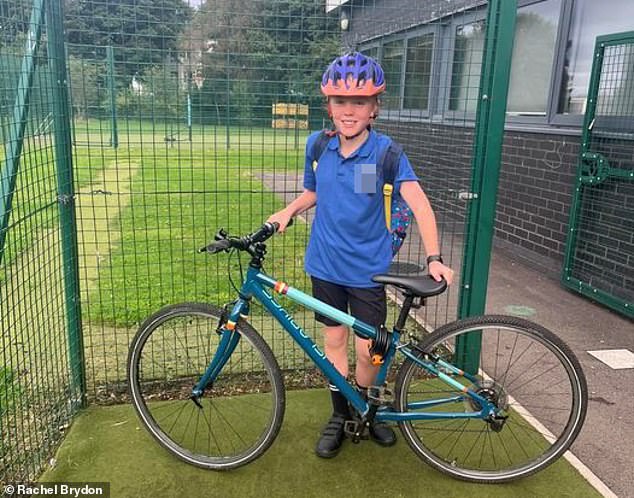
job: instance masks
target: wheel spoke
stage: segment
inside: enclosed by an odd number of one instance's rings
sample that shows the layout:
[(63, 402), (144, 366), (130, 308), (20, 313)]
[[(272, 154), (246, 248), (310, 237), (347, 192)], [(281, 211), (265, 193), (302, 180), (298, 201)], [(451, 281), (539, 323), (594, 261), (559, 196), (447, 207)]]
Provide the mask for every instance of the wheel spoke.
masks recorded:
[[(452, 411), (452, 418), (401, 422), (404, 436), (418, 455), (437, 469), (459, 478), (479, 482), (504, 482), (534, 473), (551, 463), (565, 452), (582, 426), (587, 405), (587, 389), (577, 359), (555, 335), (539, 326), (518, 318), (499, 316), (467, 319), (445, 326), (429, 336), (420, 346), (421, 350), (432, 351), (451, 364), (458, 344), (472, 345), (474, 341), (461, 338), (478, 331), (481, 339), (476, 356), (479, 360), (478, 376), (469, 387), (497, 407), (500, 417), (488, 419), (466, 418), (479, 410), (477, 401), (465, 397), (462, 403), (437, 405), (415, 411), (430, 413)], [(397, 410), (407, 411), (407, 401), (431, 401), (461, 394), (443, 383), (437, 376), (430, 375), (414, 361), (406, 360), (396, 378), (395, 395)], [(469, 359), (469, 351), (464, 351), (465, 357)]]
[(150, 325), (138, 331), (130, 357), (129, 376), (133, 385), (132, 394), (134, 405), (153, 436), (178, 457), (208, 468), (228, 468), (244, 464), (262, 454), (270, 445), (279, 431), (284, 409), (284, 399), (281, 374), (272, 353), (261, 337), (246, 324), (241, 324), (235, 331), (241, 335), (240, 341), (208, 389), (199, 398), (191, 399), (192, 389), (202, 376), (218, 348), (222, 336), (215, 333), (221, 311), (204, 305), (180, 305), (167, 308), (147, 321)]

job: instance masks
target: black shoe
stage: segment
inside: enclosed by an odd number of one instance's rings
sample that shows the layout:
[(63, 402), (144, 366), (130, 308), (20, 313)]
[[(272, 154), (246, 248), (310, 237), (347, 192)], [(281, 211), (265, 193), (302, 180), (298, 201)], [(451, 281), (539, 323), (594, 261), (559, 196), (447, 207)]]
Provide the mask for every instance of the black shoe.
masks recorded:
[(317, 443), (316, 449), (316, 453), (319, 457), (326, 458), (332, 458), (338, 454), (344, 438), (344, 427), (345, 419), (342, 415), (335, 413), (331, 417), (327, 424), (322, 431), (320, 438)]
[(369, 431), (371, 439), (378, 444), (386, 447), (394, 445), (396, 442), (396, 435), (392, 428), (385, 424), (381, 423), (375, 423), (370, 426)]

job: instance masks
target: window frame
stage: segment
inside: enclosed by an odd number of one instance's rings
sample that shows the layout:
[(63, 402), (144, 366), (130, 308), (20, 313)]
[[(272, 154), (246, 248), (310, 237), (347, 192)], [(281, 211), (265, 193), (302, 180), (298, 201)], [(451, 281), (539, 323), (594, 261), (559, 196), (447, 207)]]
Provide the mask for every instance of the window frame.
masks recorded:
[[(506, 112), (506, 119), (518, 124), (535, 125), (552, 125), (553, 116), (556, 114), (559, 98), (559, 87), (561, 83), (563, 68), (563, 62), (564, 58), (561, 53), (562, 38), (568, 33), (572, 9), (572, 2), (569, 0), (561, 0), (559, 16), (559, 20), (555, 42), (553, 61), (551, 65), (550, 80), (548, 87), (548, 95), (545, 114), (541, 116), (531, 116)], [(518, 0), (518, 9), (546, 1), (548, 0)], [(583, 116), (578, 116), (579, 127), (582, 124)], [(555, 98), (555, 92), (558, 92)]]
[(394, 92), (394, 96), (398, 99), (399, 104), (398, 108), (387, 109), (382, 107), (381, 112), (387, 116), (391, 113), (400, 113), (402, 108), (404, 89), (404, 77), (407, 54), (406, 47), (406, 41), (403, 33), (392, 35), (382, 39), (380, 47), (378, 59), (382, 65), (385, 46), (389, 44), (396, 44), (396, 42), (400, 42), (403, 53), (399, 75), (400, 75), (398, 92)]
[(476, 111), (466, 111), (450, 110), (450, 106), (453, 71), (455, 59), (455, 49), (458, 27), (474, 23), (480, 21), (486, 21), (486, 5), (477, 7), (468, 12), (463, 14), (459, 23), (452, 19), (452, 21), (445, 24), (445, 32), (443, 38), (447, 40), (447, 53), (451, 55), (448, 57), (444, 66), (443, 76), (441, 80), (441, 86), (445, 90), (441, 104), (437, 110), (439, 117), (443, 120), (449, 120), (455, 122), (464, 122), (475, 121), (476, 115)]
[[(405, 40), (405, 57), (403, 63), (401, 97), (401, 107), (400, 111), (412, 117), (419, 118), (428, 118), (434, 113), (434, 103), (437, 99), (435, 97), (438, 92), (439, 74), (437, 61), (439, 56), (438, 46), (438, 42), (441, 38), (440, 33), (440, 26), (428, 25), (423, 29), (417, 29), (407, 33)], [(407, 64), (407, 58), (410, 40), (422, 37), (429, 34), (433, 35), (429, 79), (429, 86), (427, 94), (427, 109), (418, 109), (405, 107), (405, 92)]]
[[(506, 112), (506, 119), (507, 124), (545, 127), (553, 124), (553, 116), (557, 109), (559, 94), (554, 99), (554, 91), (561, 83), (564, 57), (560, 53), (561, 40), (563, 35), (567, 36), (571, 21), (572, 5), (571, 0), (561, 0), (555, 50), (550, 74), (549, 91), (545, 114), (533, 116)], [(458, 111), (453, 111), (449, 109), (451, 82), (453, 75), (453, 69), (455, 53), (456, 32), (458, 27), (479, 21), (486, 20), (486, 6), (478, 6), (462, 16), (459, 23), (454, 20), (447, 23), (448, 35), (444, 36), (450, 43), (448, 50), (450, 56), (447, 60), (445, 77), (442, 81), (442, 85), (446, 90), (443, 105), (440, 109), (445, 120), (468, 122), (475, 121), (476, 112)], [(517, 9), (527, 7), (534, 4), (541, 3), (548, 0), (518, 0)], [(575, 115), (566, 117), (576, 117), (563, 125), (577, 122), (580, 127), (583, 121), (583, 115)]]
[[(411, 30), (375, 39), (360, 45), (359, 50), (363, 52), (377, 47), (377, 57), (380, 62), (383, 58), (383, 51), (386, 44), (401, 41), (404, 52), (400, 69), (400, 77), (398, 97), (400, 107), (392, 109), (382, 108), (380, 113), (387, 118), (404, 116), (413, 119), (423, 119), (430, 118), (435, 111), (436, 95), (439, 89), (440, 69), (439, 57), (440, 51), (438, 41), (443, 39), (440, 35), (441, 27), (436, 23), (430, 23)], [(428, 109), (414, 109), (405, 107), (405, 84), (409, 41), (428, 34), (433, 34), (433, 43), (428, 95)]]

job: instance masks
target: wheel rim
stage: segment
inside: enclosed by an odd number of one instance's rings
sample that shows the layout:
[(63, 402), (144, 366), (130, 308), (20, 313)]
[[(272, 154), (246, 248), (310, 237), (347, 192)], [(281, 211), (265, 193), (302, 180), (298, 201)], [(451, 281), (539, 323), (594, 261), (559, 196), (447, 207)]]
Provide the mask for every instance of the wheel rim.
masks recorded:
[[(499, 400), (500, 405), (508, 405), (502, 412), (509, 416), (501, 425), (480, 420), (467, 420), (463, 419), (419, 421), (401, 424), (409, 443), (432, 464), (445, 471), (466, 479), (481, 480), (511, 480), (536, 471), (551, 463), (571, 444), (579, 429), (585, 413), (581, 388), (582, 380), (567, 356), (557, 344), (512, 325), (479, 324), (470, 328), (462, 328), (446, 335), (434, 347), (434, 352), (453, 362), (458, 355), (473, 352), (464, 342), (456, 349), (456, 337), (464, 337), (467, 332), (480, 332), (482, 337), (481, 350), (475, 356), (479, 361), (478, 381), (475, 385), (463, 378), (456, 379), (491, 399)], [(437, 377), (421, 373), (420, 368), (414, 366), (408, 370), (399, 394), (400, 409), (413, 402), (453, 394)], [(468, 400), (450, 405), (443, 405), (430, 411), (460, 412), (473, 411), (473, 403)], [(461, 363), (468, 366), (469, 358)], [(433, 344), (427, 343), (425, 349)]]
[(249, 335), (237, 329), (241, 334), (240, 342), (211, 388), (195, 401), (191, 397), (192, 389), (206, 368), (221, 339), (215, 332), (219, 317), (190, 312), (185, 316), (176, 313), (153, 324), (151, 332), (145, 335), (132, 364), (131, 385), (136, 408), (151, 433), (165, 447), (190, 463), (218, 467), (239, 465), (250, 460), (270, 443), (269, 438), (278, 418), (275, 392), (279, 389), (273, 371)]

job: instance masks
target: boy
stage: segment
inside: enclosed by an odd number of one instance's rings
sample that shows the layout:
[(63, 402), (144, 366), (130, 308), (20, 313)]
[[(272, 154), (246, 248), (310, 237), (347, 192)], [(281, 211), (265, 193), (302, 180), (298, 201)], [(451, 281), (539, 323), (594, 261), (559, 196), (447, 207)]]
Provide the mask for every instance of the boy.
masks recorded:
[[(327, 98), (327, 108), (336, 132), (330, 140), (319, 160), (319, 167), (314, 170), (309, 153), (319, 133), (314, 133), (308, 138), (304, 178), (304, 192), (284, 209), (272, 215), (267, 221), (280, 223), (280, 231), (284, 231), (290, 219), (316, 205), (316, 211), (305, 259), (305, 270), (311, 277), (314, 297), (346, 312), (375, 327), (384, 324), (386, 316), (386, 298), (384, 288), (371, 281), (372, 276), (387, 272), (392, 258), (391, 236), (385, 225), (381, 178), (375, 169), (379, 155), (390, 144), (390, 139), (373, 131), (370, 126), (379, 113), (378, 97), (385, 89), (385, 80), (382, 68), (374, 59), (356, 52), (336, 58), (328, 67), (322, 78), (321, 91)], [(412, 210), (417, 222), (428, 259), (428, 271), (437, 282), (444, 277), (451, 284), (453, 271), (443, 264), (439, 249), (437, 229), (433, 211), (406, 156), (402, 154), (394, 185), (394, 195), (400, 195)], [(316, 452), (320, 457), (329, 458), (337, 455), (344, 437), (344, 423), (350, 416), (347, 400), (334, 386), (329, 385), (334, 411), (317, 444)], [(344, 326), (318, 314), (315, 319), (324, 325), (324, 342), (326, 356), (345, 377), (348, 373), (347, 347), (349, 330)], [(355, 336), (357, 359), (355, 373), (357, 385), (362, 393), (373, 384), (378, 368), (371, 364), (368, 341)], [(370, 427), (370, 437), (381, 445), (390, 446), (396, 442), (395, 433), (385, 424), (375, 424)]]

